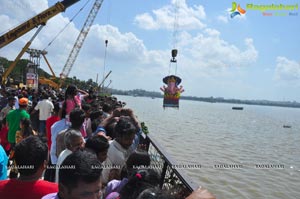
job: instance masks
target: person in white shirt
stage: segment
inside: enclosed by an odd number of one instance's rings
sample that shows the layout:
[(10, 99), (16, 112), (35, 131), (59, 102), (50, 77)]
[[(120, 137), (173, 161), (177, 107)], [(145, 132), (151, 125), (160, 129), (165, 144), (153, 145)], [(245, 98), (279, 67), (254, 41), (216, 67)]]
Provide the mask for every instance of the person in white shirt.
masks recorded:
[(103, 183), (107, 183), (109, 181), (113, 179), (119, 179), (120, 177), (121, 168), (125, 165), (127, 159), (134, 150), (131, 146), (132, 146), (135, 136), (137, 129), (133, 122), (131, 118), (127, 116), (121, 116), (115, 127), (115, 131), (116, 137), (113, 141), (110, 142), (110, 146), (108, 150), (108, 156), (106, 161), (106, 165), (112, 168), (104, 168), (102, 174), (103, 179)]
[(80, 132), (77, 131), (73, 129), (70, 129), (65, 132), (64, 139), (66, 147), (66, 149), (61, 152), (58, 158), (56, 166), (55, 181), (57, 183), (58, 183), (59, 175), (59, 168), (62, 163), (67, 156), (79, 149), (83, 148), (84, 146), (84, 140)]
[(38, 102), (38, 103), (34, 109), (31, 113), (32, 116), (36, 111), (39, 111), (39, 135), (44, 136), (45, 136), (46, 132), (46, 120), (51, 116), (52, 110), (53, 112), (54, 107), (53, 103), (48, 99), (49, 97), (49, 95), (47, 93), (43, 92), (42, 95), (42, 100)]
[(60, 116), (61, 118), (62, 119), (54, 123), (51, 127), (51, 140), (52, 142), (50, 150), (51, 163), (56, 165), (58, 156), (56, 154), (56, 139), (59, 133), (63, 131), (68, 129), (71, 125), (71, 124), (69, 121), (68, 123), (65, 117), (66, 113), (65, 109), (64, 111), (63, 109)]

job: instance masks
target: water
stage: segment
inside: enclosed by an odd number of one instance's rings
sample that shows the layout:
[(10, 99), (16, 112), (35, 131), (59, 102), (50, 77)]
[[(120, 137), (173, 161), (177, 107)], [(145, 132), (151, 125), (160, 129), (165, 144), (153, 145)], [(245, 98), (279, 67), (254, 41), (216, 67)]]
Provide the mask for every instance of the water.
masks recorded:
[[(180, 100), (180, 109), (162, 109), (162, 99), (154, 99), (143, 97), (117, 96), (119, 100), (127, 102), (127, 107), (132, 108), (140, 120), (145, 122), (151, 134), (155, 136), (179, 164), (199, 164), (202, 168), (185, 170), (188, 175), (198, 184), (205, 187), (220, 199), (226, 199), (230, 198), (241, 199), (246, 198), (250, 199), (267, 198), (300, 198), (299, 186), (300, 180), (300, 109), (260, 106), (243, 105), (244, 110), (232, 110), (233, 104), (210, 103)], [(220, 168), (225, 164), (239, 168)], [(270, 166), (274, 165), (278, 168), (262, 168), (262, 165)], [(283, 125), (290, 125), (292, 128), (283, 128)]]

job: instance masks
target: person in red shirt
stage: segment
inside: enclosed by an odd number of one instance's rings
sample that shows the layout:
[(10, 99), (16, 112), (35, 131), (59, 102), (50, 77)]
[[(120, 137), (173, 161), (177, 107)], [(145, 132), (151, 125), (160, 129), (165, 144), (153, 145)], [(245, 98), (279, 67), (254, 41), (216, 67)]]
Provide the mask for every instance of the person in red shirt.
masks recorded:
[[(52, 139), (51, 126), (56, 122), (60, 120), (59, 114), (60, 106), (59, 108), (59, 103), (54, 103), (53, 115), (46, 120), (46, 127), (47, 143), (49, 151), (50, 152), (51, 147), (52, 143)], [(54, 164), (52, 164), (51, 156), (50, 155), (48, 165), (48, 169), (46, 169), (44, 176), (44, 180), (46, 180), (50, 182), (55, 182), (55, 169), (53, 169)]]
[(60, 108), (58, 103), (56, 103), (54, 104), (53, 115), (46, 120), (46, 128), (47, 140), (48, 148), (50, 151), (51, 145), (51, 126), (56, 122), (60, 120), (59, 116), (58, 115)]
[(15, 179), (11, 179), (0, 181), (0, 198), (8, 198), (37, 199), (41, 199), (44, 195), (58, 191), (58, 185), (41, 179), (43, 172), (47, 166), (48, 158), (48, 149), (47, 145), (40, 140), (37, 136), (30, 136), (23, 140), (15, 146), (15, 159), (17, 168), (19, 172), (19, 177)]
[(0, 123), (0, 143), (4, 149), (7, 155), (9, 154), (10, 148), (11, 147), (9, 142), (8, 141), (8, 128), (6, 124), (6, 118), (4, 118)]

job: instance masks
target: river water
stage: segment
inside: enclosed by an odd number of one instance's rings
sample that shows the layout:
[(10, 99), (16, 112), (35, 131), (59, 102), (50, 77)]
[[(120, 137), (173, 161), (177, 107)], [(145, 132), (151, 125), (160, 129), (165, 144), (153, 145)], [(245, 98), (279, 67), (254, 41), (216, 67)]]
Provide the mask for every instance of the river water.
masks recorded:
[[(211, 103), (184, 100), (180, 100), (180, 109), (162, 109), (162, 99), (145, 97), (117, 96), (118, 100), (125, 101), (128, 108), (132, 108), (140, 120), (145, 122), (150, 132), (180, 164), (192, 165), (197, 163), (201, 168), (184, 170), (196, 183), (204, 187), (216, 195), (218, 199), (232, 199), (285, 198), (300, 198), (300, 109), (249, 105), (242, 105), (245, 110), (232, 110), (233, 104)], [(283, 128), (283, 125), (288, 125), (292, 128)]]

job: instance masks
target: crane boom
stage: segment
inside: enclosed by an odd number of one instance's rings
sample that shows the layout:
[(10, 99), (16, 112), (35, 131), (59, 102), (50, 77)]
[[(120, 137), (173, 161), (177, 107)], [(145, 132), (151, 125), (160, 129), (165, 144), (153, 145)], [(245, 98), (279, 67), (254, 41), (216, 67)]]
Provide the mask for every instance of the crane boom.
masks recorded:
[(109, 71), (109, 73), (104, 77), (102, 81), (99, 85), (99, 89), (100, 88), (102, 87), (103, 84), (104, 87), (104, 82), (108, 77), (111, 73), (113, 71)]
[(61, 79), (61, 83), (62, 85), (63, 78), (69, 77), (68, 76), (77, 57), (85, 39), (90, 29), (91, 25), (92, 25), (97, 14), (102, 4), (103, 0), (95, 0), (95, 2), (84, 24), (79, 35), (78, 36), (74, 45), (71, 51), (64, 67), (61, 74), (60, 75)]
[(6, 70), (5, 70), (3, 75), (2, 76), (2, 84), (5, 84), (7, 80), (7, 78), (12, 71), (15, 67), (17, 63), (21, 58), (26, 51), (30, 46), (32, 42), (36, 37), (41, 30), (44, 26), (40, 26), (33, 36), (32, 37), (25, 45), (21, 51), (15, 59)]
[(44, 11), (33, 17), (4, 34), (0, 36), (0, 48), (1, 48), (7, 45), (18, 38), (25, 34), (34, 28), (39, 26), (40, 25), (45, 25), (48, 20), (56, 15), (61, 12), (65, 11), (65, 9), (72, 5), (81, 0), (63, 0), (62, 2), (58, 2)]
[(56, 76), (47, 58), (46, 59), (46, 54), (45, 56), (46, 52), (44, 50), (41, 54), (43, 57), (51, 72), (53, 78), (56, 78)]

